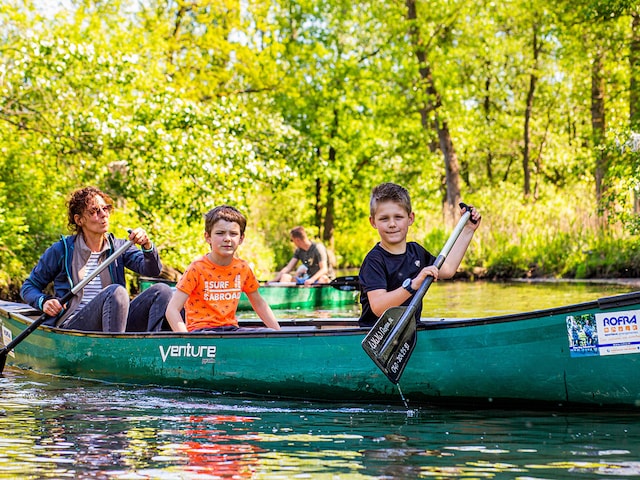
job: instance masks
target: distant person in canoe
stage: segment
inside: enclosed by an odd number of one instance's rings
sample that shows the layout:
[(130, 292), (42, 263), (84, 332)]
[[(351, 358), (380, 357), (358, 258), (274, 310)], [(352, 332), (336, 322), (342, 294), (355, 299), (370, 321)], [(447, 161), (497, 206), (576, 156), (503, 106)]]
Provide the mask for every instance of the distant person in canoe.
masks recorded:
[[(142, 228), (132, 229), (128, 239), (134, 243), (124, 253), (93, 279), (65, 306), (58, 301), (86, 276), (90, 276), (100, 263), (125, 244), (128, 240), (115, 238), (109, 231), (110, 214), (113, 210), (113, 202), (109, 195), (94, 187), (86, 187), (73, 192), (68, 201), (68, 226), (75, 234), (63, 237), (46, 250), (22, 286), (21, 295), (24, 301), (52, 318), (44, 323), (62, 328), (89, 331), (120, 332), (133, 332), (156, 331), (161, 329), (166, 308), (172, 294), (171, 288), (166, 285), (157, 284), (141, 293), (132, 302), (126, 288), (125, 267), (141, 275), (156, 276), (160, 274), (162, 266), (157, 249)], [(45, 294), (45, 288), (53, 281), (53, 295)]]
[[(296, 226), (290, 232), (290, 239), (294, 244), (296, 248), (293, 256), (287, 265), (277, 273), (275, 277), (270, 283), (295, 283), (299, 285), (312, 285), (318, 283), (329, 283), (333, 278), (333, 266), (329, 260), (329, 256), (326, 248), (321, 242), (313, 242), (309, 239), (305, 230), (302, 226)], [(299, 261), (301, 264), (296, 271), (291, 275)]]
[[(433, 264), (437, 258), (416, 242), (407, 242), (408, 229), (414, 223), (415, 215), (412, 210), (409, 192), (402, 186), (392, 183), (383, 183), (373, 189), (370, 200), (370, 223), (378, 232), (380, 240), (366, 256), (360, 268), (359, 277), (361, 288), (360, 300), (362, 305), (362, 312), (359, 322), (360, 326), (372, 327), (383, 313), (390, 307), (408, 305), (416, 292), (428, 276), (445, 279), (452, 278), (456, 272), (475, 232), (480, 223), (481, 216), (474, 207), (470, 207), (471, 216), (440, 269)], [(422, 309), (420, 306), (416, 312), (416, 318), (420, 318)]]
[(243, 243), (247, 220), (235, 207), (224, 205), (213, 208), (205, 216), (205, 226), (204, 239), (210, 246), (210, 252), (192, 262), (178, 281), (175, 291), (167, 309), (166, 315), (172, 329), (177, 332), (232, 331), (239, 329), (236, 313), (242, 291), (246, 294), (254, 310), (269, 329), (280, 330), (280, 326), (271, 309), (258, 291), (259, 283), (247, 262), (235, 256), (238, 247)]

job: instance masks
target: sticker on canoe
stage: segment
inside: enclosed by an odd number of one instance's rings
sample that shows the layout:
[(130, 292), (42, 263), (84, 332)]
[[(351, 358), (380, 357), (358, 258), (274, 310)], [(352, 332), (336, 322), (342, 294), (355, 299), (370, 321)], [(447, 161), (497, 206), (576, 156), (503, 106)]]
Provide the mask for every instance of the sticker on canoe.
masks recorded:
[(174, 358), (188, 359), (189, 358), (202, 358), (202, 364), (215, 363), (216, 350), (216, 346), (208, 345), (195, 346), (188, 343), (185, 345), (170, 345), (165, 348), (162, 344), (159, 348), (163, 363), (166, 362), (169, 357)]
[[(12, 340), (12, 334), (11, 332), (6, 326), (2, 325), (2, 337), (3, 345), (5, 346), (9, 344)], [(12, 350), (8, 352), (8, 355), (14, 357), (15, 359), (15, 354)]]
[(638, 323), (640, 316), (640, 310), (577, 315), (570, 315), (566, 317), (566, 321), (571, 357), (640, 353), (640, 331)]

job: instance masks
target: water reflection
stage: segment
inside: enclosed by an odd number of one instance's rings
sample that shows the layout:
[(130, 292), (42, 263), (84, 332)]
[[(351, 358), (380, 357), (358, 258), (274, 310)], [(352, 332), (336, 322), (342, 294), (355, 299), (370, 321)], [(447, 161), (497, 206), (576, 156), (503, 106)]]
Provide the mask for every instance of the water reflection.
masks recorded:
[(115, 387), (55, 379), (42, 383), (30, 375), (10, 369), (1, 381), (0, 452), (0, 477), (65, 478), (304, 478), (524, 478), (627, 477), (639, 475), (640, 433), (635, 413), (482, 411), (423, 408), (409, 414), (402, 408), (379, 406), (358, 407), (297, 402), (279, 402), (217, 396), (203, 393)]

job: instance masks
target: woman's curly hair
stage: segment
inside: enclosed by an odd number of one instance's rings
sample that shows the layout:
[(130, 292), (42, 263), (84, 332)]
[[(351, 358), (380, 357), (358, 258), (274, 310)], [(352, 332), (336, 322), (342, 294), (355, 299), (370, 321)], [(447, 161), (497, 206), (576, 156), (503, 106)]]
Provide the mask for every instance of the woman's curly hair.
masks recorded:
[(107, 204), (112, 205), (113, 201), (110, 196), (98, 189), (98, 188), (90, 186), (74, 191), (71, 195), (68, 201), (68, 228), (76, 233), (80, 233), (81, 227), (76, 224), (75, 215), (82, 215), (85, 211), (89, 204), (91, 204), (96, 196), (100, 196)]

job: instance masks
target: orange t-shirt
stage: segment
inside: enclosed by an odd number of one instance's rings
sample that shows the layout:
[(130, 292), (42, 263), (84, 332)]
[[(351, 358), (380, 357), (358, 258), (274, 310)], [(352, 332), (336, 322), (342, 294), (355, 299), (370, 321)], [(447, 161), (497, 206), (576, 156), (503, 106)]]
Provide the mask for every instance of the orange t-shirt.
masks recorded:
[(186, 324), (188, 331), (192, 331), (204, 328), (209, 328), (232, 325), (238, 326), (236, 314), (241, 292), (252, 293), (259, 289), (259, 283), (250, 267), (246, 261), (234, 257), (228, 266), (215, 265), (206, 255), (191, 263), (178, 282), (176, 288), (190, 296), (185, 303)]

